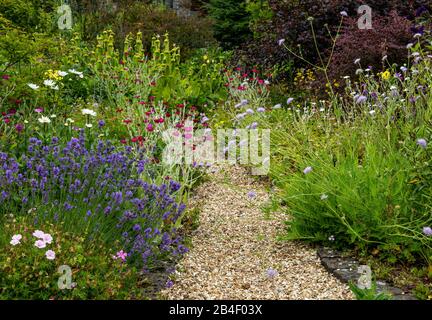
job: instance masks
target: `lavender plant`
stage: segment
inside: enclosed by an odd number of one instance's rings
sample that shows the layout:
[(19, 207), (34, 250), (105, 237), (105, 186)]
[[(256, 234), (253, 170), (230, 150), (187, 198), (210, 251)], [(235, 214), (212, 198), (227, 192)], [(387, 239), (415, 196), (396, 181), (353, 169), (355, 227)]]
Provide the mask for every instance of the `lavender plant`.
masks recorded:
[(40, 221), (50, 221), (62, 224), (66, 230), (89, 235), (89, 239), (98, 239), (111, 244), (117, 242), (120, 249), (127, 253), (127, 262), (136, 263), (146, 269), (155, 265), (159, 258), (172, 254), (180, 254), (188, 251), (181, 243), (179, 235), (175, 226), (185, 210), (185, 204), (177, 203), (175, 194), (181, 188), (180, 184), (172, 180), (159, 185), (151, 183), (151, 165), (144, 155), (144, 150), (133, 151), (131, 147), (116, 148), (110, 141), (100, 140), (90, 145), (82, 130), (78, 138), (73, 138), (64, 145), (55, 137), (47, 144), (36, 138), (30, 138), (27, 153), (19, 159), (5, 152), (0, 153), (0, 219), (10, 212), (21, 215), (27, 215), (32, 211), (35, 216), (35, 225)]

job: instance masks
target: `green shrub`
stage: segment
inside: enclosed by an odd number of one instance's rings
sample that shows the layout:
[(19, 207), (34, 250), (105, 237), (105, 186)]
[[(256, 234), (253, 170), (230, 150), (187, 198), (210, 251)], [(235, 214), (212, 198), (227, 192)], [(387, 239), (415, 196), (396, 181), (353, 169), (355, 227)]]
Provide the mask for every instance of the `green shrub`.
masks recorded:
[(53, 0), (46, 1), (42, 0), (0, 0), (0, 13), (2, 17), (10, 21), (13, 25), (15, 27), (30, 33), (37, 32), (52, 31), (54, 26), (53, 13), (59, 1)]
[(210, 17), (214, 19), (214, 30), (215, 36), (221, 43), (224, 48), (232, 48), (237, 47), (246, 41), (250, 36), (250, 32), (249, 25), (251, 17), (246, 8), (247, 1), (243, 0), (210, 0), (207, 6)]
[[(347, 133), (343, 131), (340, 150), (335, 152), (327, 149), (317, 150), (298, 164), (299, 173), (294, 174), (281, 181), (284, 185), (283, 196), (293, 219), (289, 223), (289, 238), (305, 238), (315, 242), (333, 243), (343, 247), (348, 245), (366, 248), (377, 248), (390, 252), (389, 261), (398, 253), (400, 259), (405, 259), (412, 262), (421, 257), (422, 250), (430, 250), (431, 244), (426, 235), (422, 235), (422, 229), (432, 222), (428, 209), (414, 201), (415, 194), (410, 183), (414, 169), (413, 164), (405, 152), (398, 151), (396, 147), (381, 140), (367, 137), (371, 132), (364, 135), (353, 133), (345, 140)], [(311, 167), (312, 171), (306, 174), (302, 172), (307, 167)]]
[(151, 47), (152, 37), (157, 34), (161, 34), (169, 33), (172, 42), (182, 48), (182, 58), (185, 59), (192, 55), (195, 49), (205, 48), (216, 44), (213, 34), (211, 21), (207, 18), (195, 15), (189, 16), (179, 16), (175, 11), (168, 9), (164, 6), (159, 6), (137, 1), (130, 1), (127, 3), (119, 3), (116, 9), (110, 10), (106, 7), (98, 8), (89, 7), (86, 9), (82, 10), (82, 16), (77, 19), (79, 22), (76, 26), (76, 30), (79, 30), (83, 39), (87, 41), (94, 41), (105, 29), (109, 28), (114, 32), (115, 36), (114, 43), (116, 48), (123, 52), (123, 45), (125, 37), (130, 33), (134, 34), (141, 32), (144, 49), (148, 52)]

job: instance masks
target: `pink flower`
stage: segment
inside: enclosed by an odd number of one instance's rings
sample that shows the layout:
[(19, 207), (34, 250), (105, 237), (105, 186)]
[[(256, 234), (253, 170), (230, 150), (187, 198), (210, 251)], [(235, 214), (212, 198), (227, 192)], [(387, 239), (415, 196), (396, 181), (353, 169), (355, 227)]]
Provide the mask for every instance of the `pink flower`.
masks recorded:
[(115, 259), (121, 259), (124, 263), (126, 260), (126, 258), (128, 254), (122, 250), (121, 250), (115, 254), (117, 255), (112, 257)]
[(55, 258), (55, 252), (51, 250), (47, 250), (45, 254), (46, 258), (49, 260), (54, 260)]
[(51, 235), (49, 234), (44, 234), (42, 238), (43, 241), (48, 244), (52, 244), (51, 243), (53, 239)]
[(20, 240), (22, 239), (22, 235), (21, 234), (17, 234), (13, 236), (11, 242), (10, 240), (10, 244), (14, 246), (18, 244), (20, 244)]
[(45, 233), (39, 230), (36, 230), (32, 235), (37, 238), (42, 239), (45, 234)]
[(40, 108), (36, 108), (34, 111), (38, 113), (42, 113), (44, 111), (43, 108), (39, 107)]
[(34, 244), (36, 247), (41, 249), (46, 247), (46, 243), (42, 240), (38, 240), (34, 242), (36, 243)]

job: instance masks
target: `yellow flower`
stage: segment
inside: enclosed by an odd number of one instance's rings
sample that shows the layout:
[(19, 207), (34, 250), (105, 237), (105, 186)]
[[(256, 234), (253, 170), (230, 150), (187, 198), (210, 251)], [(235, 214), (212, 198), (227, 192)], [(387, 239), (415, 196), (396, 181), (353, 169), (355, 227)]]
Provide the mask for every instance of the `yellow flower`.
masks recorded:
[(389, 79), (391, 75), (389, 71), (387, 70), (381, 74), (382, 79), (387, 80)]

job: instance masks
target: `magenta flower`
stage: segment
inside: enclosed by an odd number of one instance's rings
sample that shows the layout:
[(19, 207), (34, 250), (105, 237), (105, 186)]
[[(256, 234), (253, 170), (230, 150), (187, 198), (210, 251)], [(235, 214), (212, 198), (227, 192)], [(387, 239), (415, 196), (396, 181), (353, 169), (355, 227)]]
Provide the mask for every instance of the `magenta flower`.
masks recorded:
[(115, 256), (112, 257), (115, 259), (121, 259), (124, 263), (126, 260), (126, 258), (128, 254), (122, 250), (119, 250), (121, 251), (117, 252)]
[(20, 124), (16, 124), (15, 127), (16, 131), (19, 133), (21, 133), (23, 131), (24, 127), (24, 125), (19, 123)]
[(34, 111), (38, 113), (41, 113), (45, 110), (43, 108), (39, 107), (40, 108), (36, 108)]
[(147, 131), (149, 132), (153, 132), (154, 130), (154, 128), (152, 124), (150, 123), (149, 123), (146, 128)]

